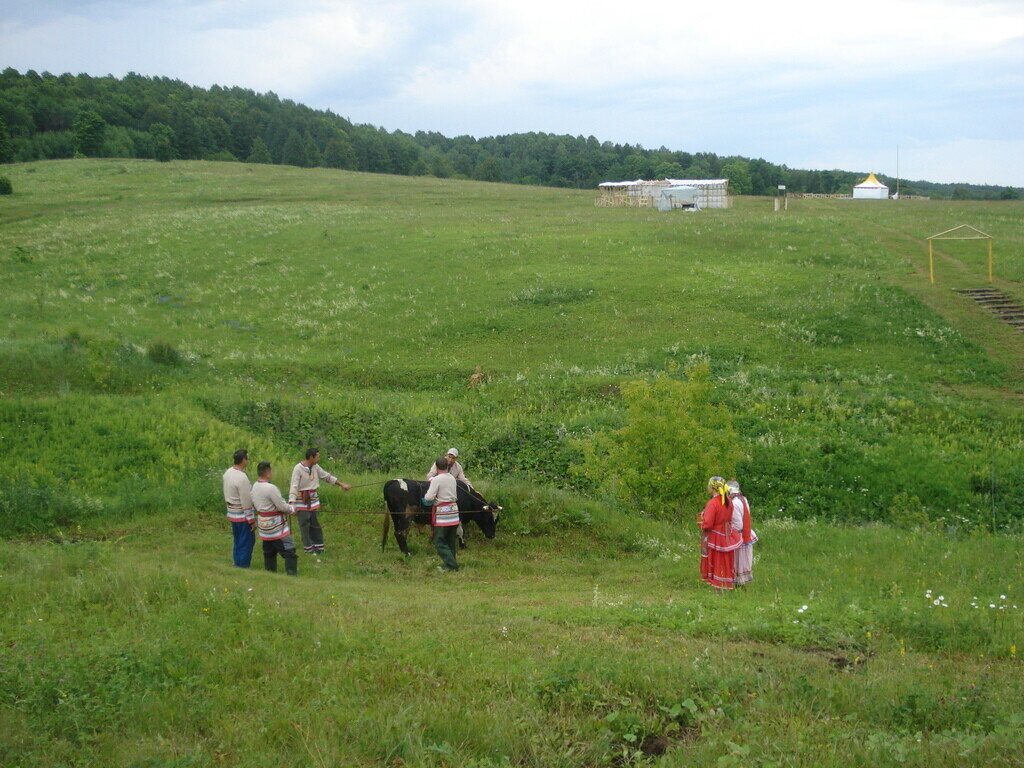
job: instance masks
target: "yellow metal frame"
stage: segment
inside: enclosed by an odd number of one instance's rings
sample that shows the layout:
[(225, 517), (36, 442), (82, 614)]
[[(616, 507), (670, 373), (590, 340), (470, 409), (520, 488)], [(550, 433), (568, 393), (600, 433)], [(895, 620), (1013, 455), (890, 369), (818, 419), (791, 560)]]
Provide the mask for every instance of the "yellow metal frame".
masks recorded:
[[(929, 263), (930, 281), (935, 284), (933, 240), (988, 240), (988, 276), (989, 282), (993, 282), (993, 237), (970, 225), (964, 224), (926, 238), (928, 243)], [(954, 235), (953, 233), (964, 229), (969, 230), (975, 234)]]

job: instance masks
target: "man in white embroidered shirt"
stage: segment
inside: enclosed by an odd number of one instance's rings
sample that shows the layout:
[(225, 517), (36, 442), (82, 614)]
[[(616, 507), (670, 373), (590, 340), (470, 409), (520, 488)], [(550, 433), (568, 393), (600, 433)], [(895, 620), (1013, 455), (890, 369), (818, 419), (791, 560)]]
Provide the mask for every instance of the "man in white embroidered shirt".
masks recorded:
[(457, 502), (457, 487), (455, 479), (448, 471), (448, 457), (439, 457), (435, 463), (437, 471), (431, 479), (423, 501), (432, 505), (431, 521), (433, 528), (433, 538), (435, 547), (444, 564), (442, 570), (455, 571), (459, 569), (455, 554), (456, 548), (456, 531), (460, 523), (460, 519)]
[(289, 490), (288, 503), (294, 505), (299, 522), (304, 551), (311, 554), (322, 554), (324, 550), (323, 530), (318, 518), (320, 503), (318, 492), (320, 481), (337, 485), (347, 491), (351, 488), (323, 469), (319, 464), (319, 449), (311, 448), (306, 451), (306, 458), (293, 468)]
[(240, 449), (233, 454), (233, 465), (223, 473), (223, 493), (227, 510), (227, 518), (231, 524), (233, 537), (233, 562), (236, 567), (249, 568), (255, 540), (254, 530), (256, 521), (251, 496), (251, 484), (244, 470), (249, 462), (248, 452), (244, 449)]
[(272, 572), (277, 572), (277, 557), (279, 553), (284, 559), (286, 574), (296, 576), (298, 559), (290, 527), (286, 516), (295, 514), (294, 506), (286, 503), (276, 485), (272, 483), (272, 468), (269, 462), (264, 461), (258, 464), (258, 479), (252, 489), (252, 496), (258, 519), (258, 528), (263, 550), (265, 569)]
[[(457, 448), (450, 448), (446, 455), (448, 462), (448, 471), (456, 481), (464, 482), (472, 490), (472, 485), (466, 476), (463, 468), (461, 464), (458, 460), (459, 452)], [(438, 472), (436, 463), (428, 470), (427, 479), (432, 479)]]
[[(457, 482), (463, 482), (472, 491), (472, 485), (466, 476), (463, 468), (461, 464), (458, 460), (459, 452), (457, 448), (450, 448), (447, 452), (446, 457), (448, 461), (448, 471)], [(465, 535), (463, 527), (460, 523), (457, 529), (457, 537), (460, 547), (466, 547)], [(427, 475), (427, 480), (433, 479), (438, 472), (437, 467), (435, 462), (431, 467)]]

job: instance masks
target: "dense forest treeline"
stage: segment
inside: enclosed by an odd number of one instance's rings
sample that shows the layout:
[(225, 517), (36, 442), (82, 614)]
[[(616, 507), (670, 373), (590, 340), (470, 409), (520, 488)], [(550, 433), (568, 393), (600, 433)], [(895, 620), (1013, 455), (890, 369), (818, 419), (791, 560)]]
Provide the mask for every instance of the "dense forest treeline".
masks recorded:
[[(198, 88), (174, 79), (129, 74), (124, 77), (19, 72), (9, 67), (0, 74), (0, 163), (83, 156), (229, 160), (313, 167), (318, 166), (403, 175), (426, 175), (562, 187), (593, 188), (602, 181), (641, 178), (728, 178), (735, 194), (772, 194), (780, 183), (793, 192), (844, 193), (865, 176), (864, 171), (798, 170), (759, 159), (658, 149), (600, 141), (594, 137), (531, 133), (481, 138), (466, 136), (451, 138), (435, 132), (406, 133), (355, 123), (328, 110), (315, 110), (279, 96), (236, 87)], [(900, 183), (903, 193), (962, 199), (1018, 199), (1022, 191), (1017, 188), (917, 181)], [(894, 180), (878, 176), (893, 188)]]

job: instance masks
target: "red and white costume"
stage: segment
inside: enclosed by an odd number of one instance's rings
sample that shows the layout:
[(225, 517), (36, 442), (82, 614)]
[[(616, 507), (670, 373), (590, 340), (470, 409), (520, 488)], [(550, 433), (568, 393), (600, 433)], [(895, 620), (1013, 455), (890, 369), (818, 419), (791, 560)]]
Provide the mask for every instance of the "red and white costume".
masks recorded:
[(702, 580), (719, 589), (733, 589), (735, 574), (734, 553), (742, 546), (742, 534), (733, 527), (731, 502), (716, 494), (706, 505), (702, 514), (700, 526), (703, 532), (701, 552), (700, 571)]
[[(748, 500), (741, 494), (737, 494), (732, 497), (733, 513), (733, 527), (741, 532), (742, 545), (735, 551), (734, 580), (736, 584), (745, 584), (752, 581), (752, 545), (759, 540), (751, 525), (751, 516)], [(739, 526), (736, 525), (738, 514)]]

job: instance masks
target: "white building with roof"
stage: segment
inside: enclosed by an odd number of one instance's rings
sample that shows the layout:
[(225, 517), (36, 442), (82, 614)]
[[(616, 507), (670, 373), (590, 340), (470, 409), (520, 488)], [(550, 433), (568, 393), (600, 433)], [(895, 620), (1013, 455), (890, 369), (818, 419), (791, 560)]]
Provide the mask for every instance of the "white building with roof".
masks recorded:
[(681, 208), (730, 208), (732, 200), (728, 190), (728, 179), (678, 179), (646, 180), (638, 179), (631, 181), (603, 182), (599, 185), (600, 195), (596, 204), (603, 207), (629, 206), (634, 207), (657, 207), (662, 210)]
[(889, 188), (878, 180), (872, 171), (864, 181), (853, 187), (853, 199), (879, 199), (884, 200), (889, 198)]

